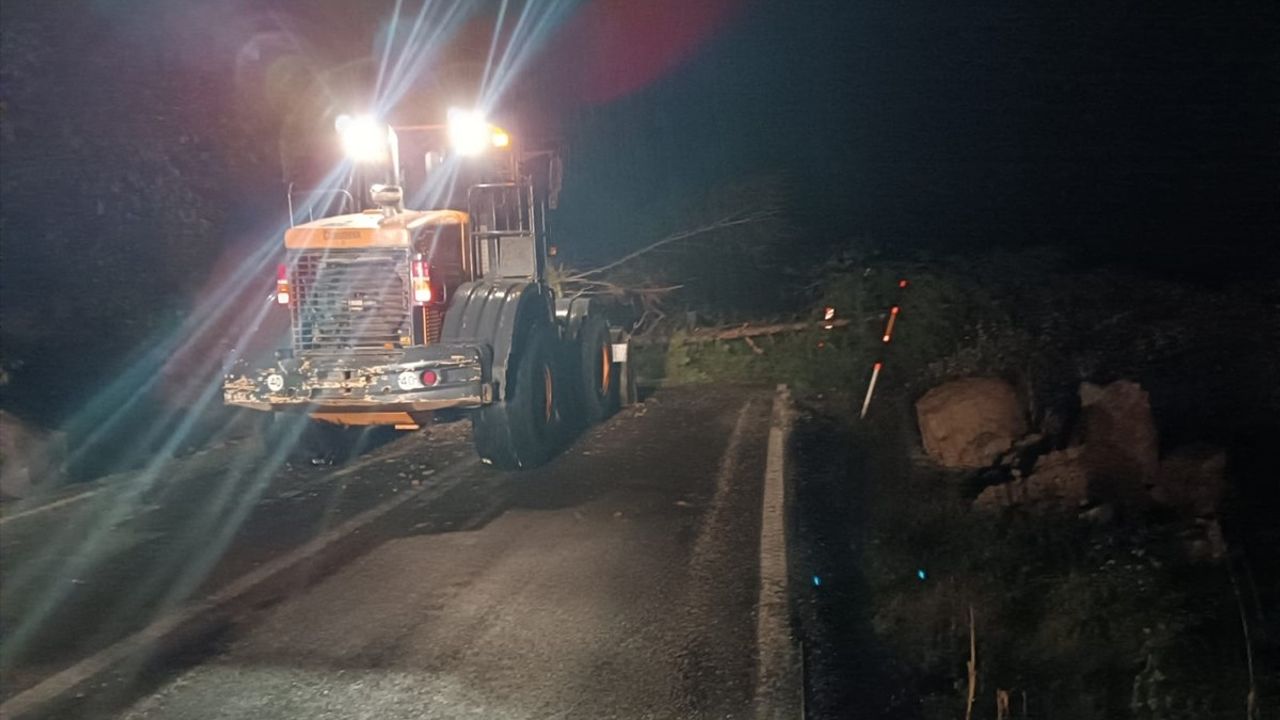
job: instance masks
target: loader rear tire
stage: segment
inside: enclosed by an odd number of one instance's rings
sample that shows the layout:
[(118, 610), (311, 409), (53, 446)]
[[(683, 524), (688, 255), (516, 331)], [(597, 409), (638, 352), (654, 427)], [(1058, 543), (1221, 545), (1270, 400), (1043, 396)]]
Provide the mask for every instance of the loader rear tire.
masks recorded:
[(585, 319), (578, 336), (576, 366), (580, 385), (578, 389), (583, 418), (589, 425), (601, 422), (616, 412), (619, 405), (619, 379), (618, 367), (613, 363), (612, 343), (607, 323), (601, 317), (596, 316)]
[(557, 385), (560, 379), (552, 347), (555, 339), (544, 325), (531, 330), (513, 368), (508, 373), (508, 389), (505, 399), (483, 407), (473, 414), (473, 436), (478, 455), (482, 460), (499, 468), (509, 470), (534, 468), (545, 463), (555, 451), (559, 441), (560, 413)]

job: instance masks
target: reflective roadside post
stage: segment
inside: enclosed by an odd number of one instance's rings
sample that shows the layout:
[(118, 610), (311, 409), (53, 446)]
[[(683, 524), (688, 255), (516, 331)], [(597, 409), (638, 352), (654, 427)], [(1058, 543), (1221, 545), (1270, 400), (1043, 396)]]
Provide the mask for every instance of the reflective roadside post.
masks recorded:
[(865, 419), (871, 402), (880, 373), (883, 368), (888, 348), (892, 340), (898, 316), (901, 308), (900, 299), (910, 283), (905, 279), (899, 279), (897, 286), (899, 300), (892, 305), (889, 311), (884, 330), (881, 337), (881, 343), (880, 358), (873, 365), (871, 376), (860, 412), (859, 419)]

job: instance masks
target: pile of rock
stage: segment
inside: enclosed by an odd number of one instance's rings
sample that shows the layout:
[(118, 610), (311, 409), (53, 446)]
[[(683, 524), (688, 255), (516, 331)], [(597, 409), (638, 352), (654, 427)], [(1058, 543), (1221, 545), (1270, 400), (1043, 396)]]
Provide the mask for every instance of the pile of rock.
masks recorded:
[[(997, 378), (969, 378), (946, 383), (927, 392), (915, 405), (925, 451), (932, 460), (947, 468), (982, 470), (1003, 480), (984, 488), (973, 503), (976, 510), (995, 511), (1016, 507), (1036, 512), (1079, 511), (1102, 506), (1145, 507), (1155, 502), (1190, 518), (1215, 515), (1226, 489), (1226, 453), (1220, 448), (1200, 444), (1172, 451), (1162, 462), (1159, 456), (1159, 437), (1147, 392), (1137, 383), (1123, 379), (1106, 385), (1081, 384), (1079, 426), (1071, 434), (1058, 427), (1058, 437), (1028, 432), (1027, 416), (1013, 386)], [(1112, 512), (1089, 512), (1088, 517), (1109, 517)]]

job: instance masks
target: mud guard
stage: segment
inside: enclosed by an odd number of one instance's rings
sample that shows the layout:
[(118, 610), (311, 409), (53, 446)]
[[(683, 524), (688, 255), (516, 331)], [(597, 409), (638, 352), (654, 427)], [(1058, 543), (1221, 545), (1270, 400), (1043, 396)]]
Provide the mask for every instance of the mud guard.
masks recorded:
[(445, 316), (441, 334), (442, 342), (467, 342), (488, 344), (492, 349), (492, 360), (486, 382), (497, 382), (503, 398), (507, 396), (507, 373), (516, 350), (517, 339), (524, 323), (533, 322), (532, 317), (548, 323), (552, 317), (552, 301), (550, 293), (541, 285), (525, 280), (502, 280), (480, 280), (462, 285), (454, 293), (453, 300)]
[(555, 302), (555, 313), (557, 319), (565, 329), (565, 340), (576, 341), (580, 329), (591, 310), (591, 299), (587, 297), (572, 297), (570, 298), (557, 298)]

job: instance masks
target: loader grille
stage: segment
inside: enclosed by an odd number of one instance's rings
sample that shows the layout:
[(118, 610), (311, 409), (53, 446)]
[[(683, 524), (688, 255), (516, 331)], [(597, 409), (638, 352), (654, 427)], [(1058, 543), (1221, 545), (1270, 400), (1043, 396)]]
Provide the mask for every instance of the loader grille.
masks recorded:
[(404, 340), (412, 334), (408, 277), (409, 273), (409, 251), (402, 249), (327, 250), (300, 253), (292, 259), (290, 274), (295, 296), (292, 305), (293, 347), (299, 355), (322, 356), (369, 355), (388, 354), (404, 346)]

